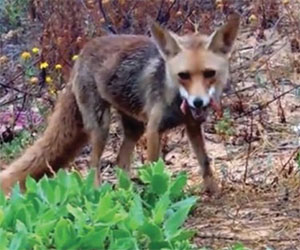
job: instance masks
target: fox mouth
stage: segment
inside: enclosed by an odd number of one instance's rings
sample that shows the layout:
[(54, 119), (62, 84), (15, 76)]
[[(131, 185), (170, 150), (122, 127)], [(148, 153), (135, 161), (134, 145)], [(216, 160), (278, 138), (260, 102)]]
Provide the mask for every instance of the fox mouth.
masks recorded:
[(211, 100), (210, 104), (204, 107), (198, 108), (191, 107), (188, 103), (186, 99), (183, 99), (181, 104), (180, 108), (183, 114), (188, 114), (186, 113), (190, 112), (194, 120), (195, 120), (201, 123), (205, 121), (208, 115), (209, 110), (209, 106), (210, 107), (219, 114), (220, 114), (221, 110), (221, 108), (217, 102), (213, 100)]
[(205, 107), (201, 108), (199, 108), (189, 107), (191, 113), (193, 118), (197, 121), (200, 122), (204, 122), (206, 120), (208, 113), (208, 106)]

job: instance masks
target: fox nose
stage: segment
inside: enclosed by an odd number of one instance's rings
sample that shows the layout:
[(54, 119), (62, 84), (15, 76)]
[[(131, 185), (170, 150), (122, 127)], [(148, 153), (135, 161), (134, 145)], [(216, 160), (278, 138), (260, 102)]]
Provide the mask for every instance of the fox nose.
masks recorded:
[(195, 108), (199, 108), (203, 107), (203, 100), (199, 98), (196, 98), (193, 103), (195, 107)]

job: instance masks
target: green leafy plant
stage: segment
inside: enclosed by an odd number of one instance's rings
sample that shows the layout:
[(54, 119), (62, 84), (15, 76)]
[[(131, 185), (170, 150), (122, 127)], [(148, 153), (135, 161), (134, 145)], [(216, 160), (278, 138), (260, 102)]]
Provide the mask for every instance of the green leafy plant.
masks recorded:
[(154, 249), (194, 249), (190, 241), (193, 236), (193, 232), (182, 228), (183, 224), (197, 199), (193, 197), (186, 197), (183, 191), (187, 178), (185, 174), (181, 173), (173, 179), (165, 169), (163, 162), (160, 161), (152, 165), (141, 168), (139, 175), (140, 184), (133, 183), (128, 177), (126, 173), (119, 169), (117, 171), (118, 183), (115, 187), (106, 183), (95, 189), (93, 184), (94, 171), (90, 172), (86, 178), (82, 179), (77, 172), (70, 173), (60, 170), (56, 177), (51, 179), (44, 177), (38, 182), (29, 177), (26, 181), (27, 192), (22, 195), (18, 186), (14, 187), (11, 197), (8, 201), (1, 192), (0, 197), (0, 249), (109, 249), (113, 250)]
[(6, 25), (1, 25), (0, 32), (6, 32), (10, 29), (14, 29), (21, 26), (21, 19), (25, 17), (28, 6), (28, 0), (3, 0), (5, 1), (0, 1), (0, 13), (1, 11), (2, 15), (0, 18), (6, 21)]
[(24, 130), (25, 131), (20, 132), (11, 142), (7, 143), (3, 143), (0, 148), (0, 152), (1, 158), (5, 160), (6, 161), (16, 158), (17, 154), (18, 156), (24, 148), (33, 141), (33, 138), (29, 132)]
[(228, 249), (230, 250), (248, 250), (250, 249), (246, 247), (243, 243), (239, 242), (236, 243), (232, 246)]
[(225, 136), (230, 136), (234, 134), (234, 131), (232, 126), (232, 122), (230, 118), (230, 112), (227, 108), (227, 110), (225, 110), (223, 116), (221, 120), (219, 120), (215, 126), (215, 129), (218, 134), (227, 135)]

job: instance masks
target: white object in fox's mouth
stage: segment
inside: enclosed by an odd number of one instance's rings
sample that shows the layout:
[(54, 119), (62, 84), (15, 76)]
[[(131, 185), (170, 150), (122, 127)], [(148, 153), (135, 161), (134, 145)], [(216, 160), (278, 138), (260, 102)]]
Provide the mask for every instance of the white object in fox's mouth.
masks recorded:
[(181, 104), (180, 107), (181, 110), (184, 115), (186, 115), (188, 111), (188, 109), (191, 113), (194, 119), (199, 122), (204, 122), (206, 119), (208, 111), (208, 108), (206, 107), (198, 108), (194, 108), (189, 106), (186, 99), (183, 99)]
[(180, 108), (183, 114), (186, 115), (188, 111), (189, 110), (196, 121), (203, 122), (206, 120), (208, 113), (209, 107), (211, 107), (217, 114), (220, 118), (222, 115), (222, 111), (220, 103), (212, 98), (208, 106), (200, 108), (196, 108), (189, 106), (189, 105), (186, 99), (183, 98)]
[(181, 110), (184, 115), (186, 115), (188, 105), (186, 99), (183, 99), (181, 104), (180, 107)]
[(208, 115), (208, 106), (200, 108), (197, 108), (189, 107), (191, 113), (193, 118), (197, 121), (201, 123), (201, 122), (205, 122), (206, 119)]
[(194, 104), (194, 101), (197, 99), (201, 99), (203, 104), (203, 107), (209, 106), (212, 99), (214, 99), (214, 95), (216, 91), (215, 87), (213, 86), (210, 87), (207, 93), (201, 96), (191, 95), (188, 93), (186, 89), (182, 86), (179, 87), (179, 92), (182, 98), (185, 99), (189, 107), (196, 108)]

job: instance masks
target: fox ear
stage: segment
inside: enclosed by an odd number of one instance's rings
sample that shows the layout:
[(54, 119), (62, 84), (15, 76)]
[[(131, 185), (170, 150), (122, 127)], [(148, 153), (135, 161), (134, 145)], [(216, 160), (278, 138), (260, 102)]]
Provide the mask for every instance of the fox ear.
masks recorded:
[(180, 52), (180, 48), (176, 40), (172, 36), (168, 30), (163, 29), (160, 25), (155, 22), (155, 23), (152, 24), (150, 28), (151, 34), (153, 37), (155, 41), (158, 46), (161, 53), (164, 58), (169, 58), (174, 56)]
[(236, 37), (238, 33), (240, 18), (238, 14), (234, 13), (229, 18), (228, 22), (212, 34), (212, 37), (210, 42), (208, 46), (209, 49), (217, 53), (221, 53), (226, 54), (230, 53), (232, 47), (234, 43)]

